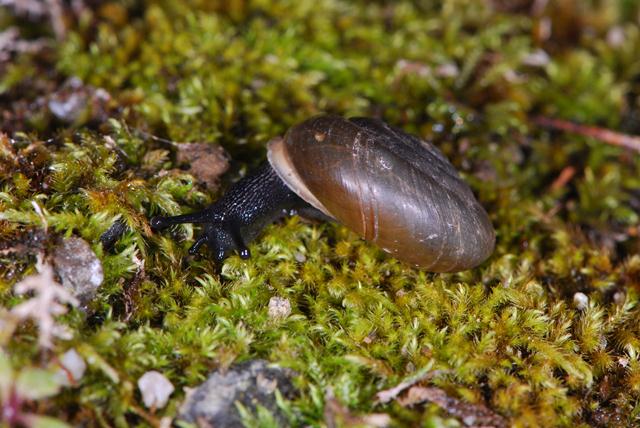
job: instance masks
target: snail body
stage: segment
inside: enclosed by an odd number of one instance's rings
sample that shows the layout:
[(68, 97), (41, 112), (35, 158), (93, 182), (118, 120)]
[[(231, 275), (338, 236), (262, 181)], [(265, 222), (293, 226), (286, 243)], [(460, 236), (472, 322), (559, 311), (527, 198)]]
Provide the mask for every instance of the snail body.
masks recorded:
[(398, 259), (427, 270), (437, 272), (448, 272), (464, 270), (477, 266), (489, 256), (494, 248), (495, 234), (487, 214), (455, 169), (438, 149), (431, 144), (391, 126), (378, 119), (362, 118), (345, 119), (337, 116), (317, 116), (294, 126), (283, 137), (272, 140), (268, 147), (268, 162), (238, 182), (218, 201), (201, 212), (173, 217), (154, 217), (151, 222), (156, 229), (183, 222), (205, 223), (204, 231), (189, 252), (195, 253), (204, 242), (213, 249), (215, 258), (222, 261), (232, 250), (237, 250), (241, 257), (250, 257), (246, 244), (256, 237), (264, 226), (282, 216), (296, 214), (318, 218), (331, 218), (347, 226), (363, 238), (377, 245)]

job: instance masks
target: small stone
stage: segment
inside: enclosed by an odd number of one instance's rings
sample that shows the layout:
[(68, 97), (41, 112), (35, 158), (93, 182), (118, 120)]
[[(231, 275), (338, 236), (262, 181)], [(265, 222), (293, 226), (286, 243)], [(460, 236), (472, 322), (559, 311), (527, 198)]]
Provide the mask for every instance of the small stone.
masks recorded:
[(474, 426), (477, 418), (473, 415), (468, 415), (470, 416), (465, 416), (462, 418), (463, 422), (466, 426)]
[(49, 108), (53, 115), (62, 121), (72, 123), (78, 121), (83, 113), (87, 103), (87, 98), (85, 93), (71, 93), (64, 96), (52, 97), (49, 101)]
[(613, 48), (618, 48), (623, 46), (625, 42), (626, 38), (624, 29), (620, 26), (614, 26), (607, 32), (606, 39), (609, 46)]
[(549, 64), (551, 60), (548, 54), (542, 49), (539, 49), (526, 56), (522, 59), (522, 63), (529, 66), (536, 67), (544, 67)]
[(608, 342), (605, 336), (600, 336), (598, 344), (600, 349), (602, 349), (602, 350), (606, 349)]
[(573, 297), (573, 302), (575, 307), (580, 310), (585, 310), (588, 305), (589, 300), (587, 296), (584, 293), (580, 292), (576, 292)]
[(613, 300), (616, 305), (622, 305), (625, 303), (626, 299), (626, 293), (623, 291), (616, 291), (613, 296)]
[(94, 298), (98, 289), (102, 283), (104, 278), (103, 269), (100, 261), (87, 242), (80, 238), (74, 237), (64, 239), (57, 247), (53, 258), (55, 269), (62, 281), (62, 285), (68, 290), (80, 301), (80, 306), (85, 307)]
[(397, 61), (396, 65), (399, 71), (403, 74), (415, 74), (422, 77), (425, 77), (429, 75), (430, 69), (427, 65), (421, 62), (402, 59)]
[(377, 336), (375, 332), (376, 331), (373, 331), (367, 335), (363, 340), (363, 341), (365, 344), (369, 344), (373, 343)]
[(167, 403), (170, 396), (174, 392), (174, 387), (172, 384), (164, 375), (157, 371), (152, 370), (147, 372), (139, 378), (138, 385), (144, 403), (147, 408), (159, 409), (164, 407)]
[(294, 254), (294, 258), (297, 262), (302, 263), (304, 263), (307, 259), (305, 255), (303, 253), (299, 252), (295, 252)]
[(268, 314), (271, 319), (283, 319), (289, 316), (291, 312), (291, 305), (288, 299), (274, 296), (275, 297), (271, 297), (268, 306)]
[(83, 358), (79, 355), (75, 349), (70, 349), (59, 358), (59, 362), (61, 366), (60, 370), (56, 373), (56, 377), (59, 381), (61, 385), (68, 386), (79, 382), (85, 373), (87, 366)]
[(90, 122), (103, 122), (108, 118), (111, 98), (110, 94), (105, 90), (101, 88), (96, 88), (90, 85), (85, 85), (79, 78), (71, 78), (65, 82), (59, 90), (50, 95), (47, 102), (47, 106), (52, 115), (59, 120), (67, 124), (80, 125)]
[(446, 63), (441, 65), (435, 68), (435, 73), (437, 77), (446, 78), (455, 78), (461, 73), (457, 65), (453, 63)]
[(276, 419), (277, 426), (286, 426), (286, 419), (277, 405), (275, 391), (278, 390), (285, 399), (290, 400), (297, 396), (297, 391), (293, 388), (292, 379), (297, 373), (289, 369), (278, 367), (270, 364), (264, 360), (252, 360), (233, 366), (226, 372), (219, 370), (211, 374), (205, 382), (188, 394), (179, 412), (179, 419), (204, 427), (217, 427), (238, 428), (243, 427), (242, 419), (237, 409), (236, 403), (240, 403), (251, 413), (255, 413), (258, 405), (267, 408)]

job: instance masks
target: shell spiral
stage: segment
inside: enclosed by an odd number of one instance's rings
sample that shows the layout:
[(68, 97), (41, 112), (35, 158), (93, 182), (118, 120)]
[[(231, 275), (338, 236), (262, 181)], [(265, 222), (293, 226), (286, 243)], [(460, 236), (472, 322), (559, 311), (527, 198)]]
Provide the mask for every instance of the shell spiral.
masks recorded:
[(483, 262), (493, 251), (495, 240), (494, 230), (486, 212), (452, 165), (435, 146), (376, 119), (364, 118), (345, 119), (337, 116), (317, 116), (292, 127), (282, 139), (272, 141), (269, 146), (269, 162), (282, 180), (295, 192), (309, 203), (350, 228), (366, 240), (377, 245), (400, 260), (433, 272), (449, 272), (469, 269)]

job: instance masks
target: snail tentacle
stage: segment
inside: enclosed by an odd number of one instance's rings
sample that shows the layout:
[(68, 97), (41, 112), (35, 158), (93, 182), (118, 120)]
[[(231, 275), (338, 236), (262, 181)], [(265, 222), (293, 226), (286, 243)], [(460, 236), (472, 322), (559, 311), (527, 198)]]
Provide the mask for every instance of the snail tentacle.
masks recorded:
[(207, 210), (203, 210), (203, 211), (175, 216), (168, 217), (162, 216), (156, 216), (150, 219), (150, 223), (151, 227), (156, 230), (161, 230), (172, 225), (175, 225), (185, 223), (206, 223), (211, 221), (211, 215)]

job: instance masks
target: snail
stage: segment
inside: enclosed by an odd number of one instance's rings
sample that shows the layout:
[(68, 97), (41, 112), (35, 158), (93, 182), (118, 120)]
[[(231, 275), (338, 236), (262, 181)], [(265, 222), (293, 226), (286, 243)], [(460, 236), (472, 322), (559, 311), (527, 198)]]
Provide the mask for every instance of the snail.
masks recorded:
[(251, 257), (247, 246), (266, 225), (284, 216), (297, 214), (307, 217), (336, 220), (398, 259), (426, 270), (436, 272), (451, 272), (469, 269), (482, 263), (494, 251), (495, 233), (487, 213), (444, 155), (432, 144), (376, 119), (359, 117), (346, 119), (338, 116), (325, 115), (311, 118), (289, 129), (283, 138), (274, 138), (268, 145), (268, 161), (236, 183), (216, 202), (200, 212), (172, 217), (155, 217), (151, 219), (151, 226), (157, 230), (179, 223), (202, 223), (205, 228), (188, 252), (194, 255), (205, 242), (212, 249), (215, 259), (220, 262), (234, 250), (243, 258)]

